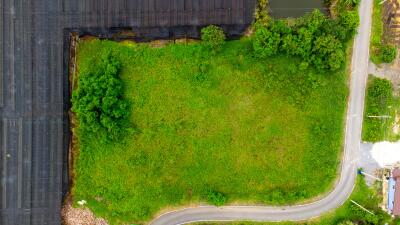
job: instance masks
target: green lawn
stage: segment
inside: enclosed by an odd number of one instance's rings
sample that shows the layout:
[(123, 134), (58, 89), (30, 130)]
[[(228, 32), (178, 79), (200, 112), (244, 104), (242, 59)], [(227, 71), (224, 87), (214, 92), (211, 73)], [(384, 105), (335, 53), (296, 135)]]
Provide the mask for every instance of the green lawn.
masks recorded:
[(381, 56), (380, 51), (382, 44), (383, 29), (382, 8), (383, 10), (383, 5), (378, 4), (383, 1), (381, 0), (374, 0), (372, 19), (371, 37), (370, 48), (370, 58), (373, 63), (377, 64), (377, 65), (382, 63), (383, 61)]
[(299, 70), (301, 61), (293, 57), (279, 56), (261, 60), (253, 57), (251, 41), (245, 39), (226, 42), (220, 53), (213, 55), (202, 49), (200, 44), (172, 44), (162, 48), (150, 48), (145, 43), (141, 45), (94, 40), (80, 42), (78, 48), (78, 71), (94, 63), (104, 51), (111, 50), (122, 63), (121, 77), (124, 83), (125, 95), (132, 105), (131, 122), (137, 132), (127, 134), (119, 143), (99, 144), (96, 138), (88, 138), (80, 144), (80, 154), (75, 164), (76, 180), (73, 192), (75, 201), (83, 199), (88, 200), (88, 205), (97, 215), (105, 217), (112, 224), (147, 221), (163, 208), (181, 206), (193, 203), (205, 202), (207, 192), (212, 191), (222, 193), (227, 197), (228, 203), (239, 202), (286, 204), (305, 200), (327, 191), (332, 186), (337, 173), (342, 146), (347, 89), (347, 74), (345, 68), (337, 72), (318, 72), (312, 69)]
[(393, 126), (395, 122), (396, 114), (400, 112), (400, 102), (399, 98), (394, 97), (392, 89), (393, 89), (391, 82), (389, 80), (373, 77), (371, 74), (369, 77), (367, 90), (366, 101), (363, 130), (363, 140), (371, 142), (388, 141), (396, 141), (400, 139), (400, 135), (396, 135), (393, 131)]

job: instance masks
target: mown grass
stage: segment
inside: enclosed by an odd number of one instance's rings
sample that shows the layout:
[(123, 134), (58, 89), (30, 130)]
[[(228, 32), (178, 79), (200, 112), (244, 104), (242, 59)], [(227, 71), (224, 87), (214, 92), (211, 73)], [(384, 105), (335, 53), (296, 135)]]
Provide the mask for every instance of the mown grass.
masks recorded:
[(396, 118), (396, 116), (400, 110), (400, 102), (398, 98), (394, 97), (391, 81), (384, 79), (375, 77), (370, 75), (368, 80), (368, 84), (366, 98), (366, 103), (364, 116), (363, 135), (363, 140), (368, 142), (391, 141), (396, 141), (400, 139), (400, 135), (393, 132), (393, 128)]
[[(358, 176), (355, 187), (350, 197), (343, 205), (331, 212), (325, 214), (318, 218), (315, 218), (305, 222), (253, 222), (249, 221), (235, 222), (208, 222), (194, 223), (191, 225), (336, 225), (341, 224), (346, 225), (345, 221), (350, 221), (354, 224), (366, 225), (367, 224), (398, 224), (399, 220), (392, 220), (388, 214), (379, 207), (382, 201), (380, 184), (369, 187), (367, 186), (363, 177), (362, 176)], [(361, 205), (368, 210), (374, 213), (374, 215), (369, 214), (358, 207), (350, 201), (351, 199)]]
[(210, 191), (223, 193), (228, 202), (283, 204), (288, 204), (308, 199), (322, 193), (331, 187), (336, 176), (341, 152), (347, 91), (347, 73), (345, 67), (334, 73), (318, 72), (311, 68), (304, 70), (299, 70), (300, 60), (292, 57), (279, 56), (262, 60), (253, 57), (251, 42), (247, 39), (226, 42), (220, 53), (214, 55), (202, 50), (200, 44), (172, 44), (162, 48), (151, 48), (144, 44), (120, 44), (109, 41), (90, 40), (80, 42), (78, 48), (78, 69), (87, 67), (105, 51), (111, 50), (123, 64), (121, 76), (125, 86), (125, 96), (132, 104), (131, 122), (136, 131), (117, 143), (101, 144), (94, 138), (81, 142), (79, 156), (75, 164), (76, 178), (73, 194), (75, 201), (85, 199), (92, 210), (113, 224), (147, 221), (163, 208), (203, 202)]
[(383, 2), (380, 0), (374, 0), (373, 6), (372, 23), (371, 33), (370, 52), (370, 59), (373, 63), (378, 65), (382, 63), (383, 63), (382, 57), (380, 51), (382, 46), (383, 30), (383, 24), (382, 13), (383, 5), (378, 3)]

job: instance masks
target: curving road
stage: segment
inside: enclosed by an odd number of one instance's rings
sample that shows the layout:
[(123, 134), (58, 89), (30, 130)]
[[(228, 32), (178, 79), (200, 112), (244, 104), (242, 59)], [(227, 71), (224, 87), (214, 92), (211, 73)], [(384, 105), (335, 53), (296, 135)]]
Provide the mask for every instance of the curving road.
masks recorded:
[(343, 204), (352, 192), (355, 182), (361, 138), (361, 134), (365, 92), (367, 76), (369, 56), (369, 49), (371, 22), (372, 0), (362, 0), (359, 8), (361, 23), (355, 39), (352, 60), (352, 69), (350, 82), (350, 97), (348, 105), (345, 138), (345, 147), (341, 170), (340, 178), (333, 191), (319, 201), (303, 205), (277, 207), (259, 206), (230, 206), (222, 207), (206, 206), (183, 209), (166, 213), (153, 220), (150, 225), (171, 225), (182, 224), (201, 221), (223, 221), (242, 220), (265, 221), (295, 221), (304, 220), (321, 215), (326, 212), (334, 209)]

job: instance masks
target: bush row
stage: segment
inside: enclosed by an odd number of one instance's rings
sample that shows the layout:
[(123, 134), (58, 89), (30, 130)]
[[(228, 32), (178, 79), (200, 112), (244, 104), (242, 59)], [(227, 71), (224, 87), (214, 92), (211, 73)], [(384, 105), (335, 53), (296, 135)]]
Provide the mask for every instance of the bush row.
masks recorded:
[(337, 70), (342, 66), (345, 60), (345, 45), (354, 35), (359, 23), (359, 18), (356, 11), (346, 11), (340, 14), (337, 19), (332, 19), (328, 18), (318, 10), (297, 19), (293, 22), (280, 20), (277, 21), (271, 20), (268, 26), (257, 25), (254, 37), (253, 46), (256, 57), (264, 58), (281, 53), (301, 57), (306, 65), (310, 64), (314, 66), (318, 69), (322, 69)]

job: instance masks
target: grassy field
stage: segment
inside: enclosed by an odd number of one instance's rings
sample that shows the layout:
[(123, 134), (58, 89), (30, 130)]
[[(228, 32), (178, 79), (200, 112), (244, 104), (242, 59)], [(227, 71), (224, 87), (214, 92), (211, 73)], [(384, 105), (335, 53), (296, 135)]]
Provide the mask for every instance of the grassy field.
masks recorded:
[[(394, 97), (392, 89), (393, 89), (391, 82), (388, 80), (374, 77), (370, 74), (368, 82), (368, 86), (366, 98), (366, 106), (364, 118), (363, 135), (363, 140), (371, 142), (388, 141), (396, 141), (400, 139), (400, 135), (393, 133), (393, 126), (395, 122), (396, 116), (400, 111), (400, 102), (399, 98)], [(375, 117), (377, 116), (385, 116), (383, 117)]]
[(99, 144), (95, 137), (80, 144), (80, 153), (75, 165), (76, 179), (73, 194), (75, 201), (86, 199), (89, 207), (98, 215), (106, 218), (112, 224), (147, 221), (163, 208), (193, 203), (205, 202), (210, 191), (221, 193), (227, 197), (228, 203), (243, 202), (278, 204), (288, 204), (308, 199), (328, 190), (336, 177), (342, 146), (345, 110), (347, 94), (347, 74), (345, 68), (337, 72), (317, 72), (311, 68), (300, 70), (301, 61), (293, 57), (279, 56), (262, 60), (254, 58), (250, 40), (228, 41), (219, 53), (214, 55), (202, 50), (201, 44), (173, 44), (160, 48), (150, 48), (145, 43), (141, 45), (94, 40), (80, 42), (78, 48), (78, 71), (96, 62), (102, 52), (111, 50), (122, 63), (121, 77), (124, 83), (125, 96), (132, 104), (131, 122), (136, 132), (127, 134), (119, 143)]
[(380, 50), (382, 45), (383, 27), (382, 12), (383, 6), (382, 4), (380, 5), (381, 0), (374, 0), (372, 19), (371, 37), (370, 48), (370, 58), (373, 63), (377, 64), (377, 65), (382, 63), (383, 62), (382, 58), (380, 54)]
[[(254, 222), (245, 221), (241, 222), (202, 223), (196, 223), (191, 225), (350, 225), (350, 223), (344, 223), (351, 221), (353, 225), (357, 224), (361, 225), (374, 224), (399, 224), (400, 220), (392, 220), (388, 214), (380, 209), (379, 205), (382, 201), (380, 185), (377, 184), (372, 187), (368, 187), (365, 182), (363, 177), (359, 176), (352, 194), (349, 199), (339, 208), (318, 218), (316, 218), (306, 222), (282, 222), (278, 223)], [(353, 204), (350, 200), (354, 201), (361, 205), (365, 208), (375, 213), (375, 215), (370, 215)]]

